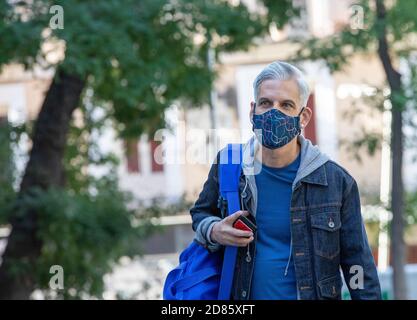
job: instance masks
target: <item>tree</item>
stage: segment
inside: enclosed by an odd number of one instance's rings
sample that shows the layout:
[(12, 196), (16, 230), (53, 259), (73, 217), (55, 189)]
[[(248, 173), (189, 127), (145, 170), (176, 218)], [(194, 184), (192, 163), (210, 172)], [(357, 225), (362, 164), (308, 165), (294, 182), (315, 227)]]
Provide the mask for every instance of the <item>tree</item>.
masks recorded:
[[(404, 137), (403, 129), (404, 125), (403, 115), (406, 110), (416, 107), (411, 102), (416, 99), (415, 88), (409, 85), (415, 84), (415, 66), (411, 65), (411, 80), (406, 82), (398, 67), (401, 59), (409, 62), (413, 60), (413, 53), (416, 49), (412, 39), (416, 36), (417, 28), (417, 6), (415, 2), (403, 0), (389, 1), (375, 0), (373, 1), (359, 1), (355, 4), (364, 11), (364, 29), (354, 29), (348, 25), (339, 32), (324, 39), (309, 39), (306, 44), (297, 52), (296, 59), (324, 60), (332, 71), (337, 71), (344, 67), (355, 54), (363, 52), (376, 53), (381, 63), (390, 92), (389, 99), (391, 106), (390, 110), (392, 114), (391, 137), (390, 141), (392, 158), (391, 205), (393, 216), (391, 224), (391, 237), (392, 245), (391, 250), (393, 265), (393, 279), (394, 297), (399, 300), (407, 297), (404, 268), (405, 260), (404, 225), (404, 192), (402, 172), (403, 163)], [(363, 141), (367, 141), (375, 146), (375, 135), (368, 135), (364, 133)]]
[[(0, 167), (4, 169), (2, 171), (0, 174), (0, 184), (1, 188), (0, 199), (0, 208), (4, 208), (8, 206), (10, 202), (14, 201), (15, 193), (13, 189), (13, 180), (14, 164), (12, 150), (12, 145), (10, 137), (11, 130), (10, 126), (5, 118), (0, 118)], [(6, 222), (6, 217), (0, 214), (0, 225)]]
[[(266, 20), (249, 12), (244, 4), (232, 5), (227, 1), (181, 0), (177, 1), (157, 0), (109, 0), (105, 1), (79, 0), (34, 0), (13, 2), (5, 1), (0, 2), (0, 66), (10, 63), (21, 63), (29, 70), (37, 66), (55, 69), (55, 75), (47, 93), (34, 127), (32, 138), (33, 145), (10, 220), (12, 230), (0, 269), (0, 298), (15, 299), (27, 299), (36, 285), (36, 280), (31, 272), (14, 272), (15, 263), (24, 261), (28, 265), (35, 265), (44, 247), (39, 231), (44, 222), (40, 207), (27, 200), (41, 197), (38, 190), (42, 190), (47, 194), (65, 186), (66, 174), (63, 164), (70, 124), (74, 112), (81, 104), (81, 98), (88, 87), (92, 90), (94, 103), (102, 106), (108, 116), (117, 122), (116, 128), (121, 136), (137, 136), (145, 132), (151, 132), (164, 124), (164, 111), (175, 100), (188, 100), (195, 106), (207, 101), (208, 93), (215, 75), (205, 64), (209, 37), (216, 53), (248, 48), (253, 38), (266, 30)], [(50, 54), (62, 51), (63, 56), (57, 61), (53, 61)], [(51, 5), (61, 6), (62, 10), (50, 12)], [(45, 46), (53, 46), (52, 52), (46, 51)]]

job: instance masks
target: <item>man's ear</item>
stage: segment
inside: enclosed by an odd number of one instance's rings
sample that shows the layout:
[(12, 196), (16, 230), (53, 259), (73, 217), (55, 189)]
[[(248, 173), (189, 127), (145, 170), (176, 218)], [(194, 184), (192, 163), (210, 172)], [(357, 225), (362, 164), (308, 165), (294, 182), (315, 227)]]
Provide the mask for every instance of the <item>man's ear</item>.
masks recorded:
[(249, 115), (250, 121), (253, 125), (253, 122), (252, 122), (255, 104), (256, 103), (252, 102), (250, 104), (250, 110)]
[(300, 124), (303, 130), (306, 126), (307, 126), (312, 116), (312, 111), (309, 107), (305, 107), (303, 111), (300, 116)]

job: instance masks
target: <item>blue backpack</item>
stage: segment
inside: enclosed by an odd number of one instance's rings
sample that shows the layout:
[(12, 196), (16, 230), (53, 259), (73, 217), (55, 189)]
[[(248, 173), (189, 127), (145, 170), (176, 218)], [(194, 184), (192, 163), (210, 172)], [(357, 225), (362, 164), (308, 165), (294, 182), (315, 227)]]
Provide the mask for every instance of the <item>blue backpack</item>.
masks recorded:
[[(230, 300), (235, 265), (238, 247), (232, 246), (226, 246), (224, 252), (221, 250), (211, 253), (205, 248), (194, 241), (180, 254), (179, 261), (179, 265), (168, 274), (165, 281), (163, 292), (163, 300)], [(232, 214), (240, 209), (239, 194), (238, 188), (241, 171), (242, 145), (238, 144), (228, 144), (227, 148), (222, 149), (220, 153), (219, 174), (219, 189), (221, 197), (227, 200), (228, 206), (228, 215)]]

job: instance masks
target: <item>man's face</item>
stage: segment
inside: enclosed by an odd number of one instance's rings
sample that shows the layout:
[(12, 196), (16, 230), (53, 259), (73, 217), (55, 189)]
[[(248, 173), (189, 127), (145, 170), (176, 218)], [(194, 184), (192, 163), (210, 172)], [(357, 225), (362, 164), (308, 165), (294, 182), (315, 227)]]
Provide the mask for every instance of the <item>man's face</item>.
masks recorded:
[[(253, 102), (251, 103), (250, 118), (252, 120), (254, 109), (256, 114), (261, 114), (275, 108), (287, 115), (292, 116), (298, 116), (302, 109), (302, 104), (300, 98), (300, 94), (297, 82), (293, 79), (288, 80), (266, 80), (262, 82), (260, 86), (256, 103), (256, 109)], [(311, 118), (312, 112), (310, 108), (306, 107), (300, 115), (300, 123), (303, 128), (305, 127)]]

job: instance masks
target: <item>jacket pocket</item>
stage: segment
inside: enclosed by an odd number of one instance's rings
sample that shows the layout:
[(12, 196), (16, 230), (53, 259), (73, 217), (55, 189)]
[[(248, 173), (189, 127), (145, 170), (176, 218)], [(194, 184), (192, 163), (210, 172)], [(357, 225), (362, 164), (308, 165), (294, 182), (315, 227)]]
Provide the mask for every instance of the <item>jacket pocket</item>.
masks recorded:
[(332, 259), (339, 255), (340, 251), (340, 236), (339, 231), (341, 227), (340, 215), (339, 212), (323, 212), (310, 215), (312, 231), (313, 243), (315, 254), (328, 259)]
[(341, 292), (342, 284), (341, 277), (338, 275), (331, 277), (318, 282), (318, 285), (320, 293), (320, 298), (323, 299), (341, 299)]

